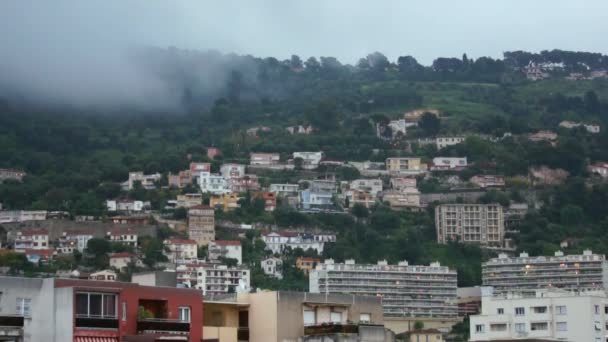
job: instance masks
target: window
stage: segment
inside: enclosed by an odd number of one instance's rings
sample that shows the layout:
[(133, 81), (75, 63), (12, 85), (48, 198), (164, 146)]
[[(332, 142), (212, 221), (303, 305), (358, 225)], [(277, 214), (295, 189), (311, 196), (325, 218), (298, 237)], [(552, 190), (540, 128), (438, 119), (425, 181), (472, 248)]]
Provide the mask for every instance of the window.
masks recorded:
[(117, 296), (113, 294), (91, 293), (76, 293), (76, 314), (81, 317), (96, 318), (117, 318)]
[(526, 324), (524, 323), (515, 323), (514, 328), (515, 332), (520, 333), (525, 333), (526, 331)]
[(303, 317), (304, 319), (304, 325), (313, 325), (316, 323), (315, 318), (315, 312), (311, 310), (305, 310), (304, 313)]
[(476, 328), (476, 332), (479, 333), (484, 333), (485, 331), (485, 326), (483, 324), (479, 324), (475, 326)]
[(543, 314), (547, 312), (547, 307), (545, 306), (538, 306), (536, 307), (532, 307), (532, 309), (533, 313), (538, 314)]
[(507, 329), (507, 324), (505, 323), (499, 323), (495, 324), (491, 324), (490, 327), (490, 331), (496, 332), (499, 331), (506, 331)]
[(333, 323), (341, 323), (342, 321), (342, 313), (340, 312), (331, 312), (330, 315), (330, 321)]
[(369, 313), (361, 313), (360, 316), (359, 321), (362, 322), (371, 322), (371, 314)]
[(567, 331), (567, 322), (556, 322), (556, 331)]
[(191, 311), (190, 307), (179, 307), (178, 310), (178, 316), (180, 321), (185, 322), (190, 322), (191, 315)]
[(499, 315), (503, 315), (504, 313), (504, 308), (498, 308), (497, 310), (497, 314)]
[(523, 307), (516, 307), (515, 310), (515, 315), (518, 316), (525, 315), (525, 308)]
[(19, 296), (16, 300), (16, 308), (17, 314), (21, 315), (25, 317), (30, 317), (31, 311), (31, 299), (29, 298), (19, 298)]
[(594, 310), (595, 314), (599, 314), (598, 315), (600, 314), (600, 309), (599, 305), (594, 305)]
[(556, 315), (566, 315), (567, 313), (567, 307), (565, 306), (556, 306), (555, 309)]
[(126, 321), (127, 314), (127, 310), (126, 303), (124, 300), (122, 303), (122, 321)]
[(537, 323), (530, 323), (531, 331), (539, 331), (548, 330), (548, 323), (546, 322), (535, 322)]

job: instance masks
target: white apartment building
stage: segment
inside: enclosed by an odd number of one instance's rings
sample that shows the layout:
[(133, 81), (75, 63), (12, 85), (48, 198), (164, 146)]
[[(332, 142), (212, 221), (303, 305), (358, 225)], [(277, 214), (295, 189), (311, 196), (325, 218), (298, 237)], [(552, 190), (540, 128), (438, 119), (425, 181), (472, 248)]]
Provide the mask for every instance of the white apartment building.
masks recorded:
[(266, 243), (266, 249), (272, 251), (273, 254), (281, 254), (286, 248), (307, 250), (311, 249), (316, 251), (319, 255), (323, 252), (324, 246), (324, 242), (322, 241), (315, 240), (314, 236), (305, 236), (307, 235), (288, 232), (271, 232), (273, 233), (263, 234), (261, 238)]
[(138, 235), (136, 231), (132, 229), (114, 229), (107, 232), (107, 238), (112, 242), (126, 244), (135, 248), (137, 248)]
[(314, 192), (309, 189), (300, 192), (299, 201), (302, 208), (306, 210), (315, 209), (322, 209), (327, 208), (333, 206), (333, 193), (327, 192)]
[(433, 171), (453, 170), (457, 170), (462, 169), (467, 167), (467, 157), (437, 157), (433, 159), (431, 169)]
[(283, 279), (282, 271), (282, 267), (283, 263), (282, 259), (274, 257), (269, 257), (261, 260), (260, 265), (264, 273), (269, 276), (279, 279)]
[(14, 248), (15, 252), (19, 252), (23, 253), (28, 249), (40, 250), (49, 248), (49, 235), (47, 229), (25, 229), (18, 231), (14, 243)]
[(107, 211), (112, 212), (139, 212), (143, 211), (147, 207), (149, 210), (150, 206), (150, 202), (145, 202), (136, 200), (126, 199), (116, 199), (112, 200), (106, 200), (106, 205)]
[(416, 157), (412, 158), (386, 158), (386, 169), (390, 175), (416, 175), (422, 172), (426, 171), (426, 169), (421, 162), (421, 159)]
[(31, 221), (42, 221), (47, 219), (48, 211), (32, 211), (22, 210), (4, 211), (0, 210), (0, 223), (22, 222)]
[(465, 137), (463, 136), (447, 136), (443, 137), (437, 137), (435, 140), (437, 150), (440, 150), (448, 146), (459, 144), (465, 141)]
[(237, 260), (238, 265), (242, 264), (242, 247), (240, 241), (236, 240), (217, 240), (209, 242), (208, 247), (208, 256), (209, 260), (217, 260), (221, 257), (233, 259)]
[(65, 254), (72, 254), (76, 250), (82, 253), (87, 246), (88, 241), (94, 237), (92, 231), (64, 231), (61, 236), (58, 240), (58, 245), (56, 249), (58, 253)]
[(295, 195), (297, 194), (299, 189), (299, 185), (297, 184), (270, 184), (269, 191), (274, 193), (278, 195)]
[(188, 239), (184, 239), (172, 238), (173, 239), (168, 239), (163, 242), (165, 249), (162, 253), (168, 258), (170, 262), (179, 262), (185, 260), (194, 259), (198, 259), (198, 246), (195, 240)]
[(493, 258), (482, 264), (482, 282), (484, 286), (493, 286), (495, 293), (503, 293), (515, 291), (548, 288), (560, 288), (572, 290), (587, 290), (608, 289), (608, 263), (604, 255), (594, 254), (589, 250), (585, 250), (581, 255), (565, 255), (560, 251), (556, 252), (554, 256), (541, 256), (531, 257), (526, 253), (522, 253), (517, 257), (510, 257), (501, 253), (498, 258)]
[(483, 289), (481, 314), (470, 316), (470, 341), (511, 341), (523, 339), (533, 340), (538, 339), (556, 341), (587, 342), (606, 342), (606, 321), (608, 317), (608, 302), (605, 291), (573, 292), (557, 290), (541, 290), (511, 293), (499, 296), (492, 296), (492, 287)]
[(205, 296), (212, 295), (219, 295), (231, 293), (245, 292), (249, 292), (250, 286), (250, 273), (249, 269), (238, 267), (229, 267), (225, 265), (217, 264), (185, 264), (179, 265), (176, 269), (178, 282), (190, 288), (195, 288), (201, 290)]
[(498, 247), (503, 246), (504, 238), (504, 216), (502, 207), (498, 204), (443, 204), (435, 207), (435, 222), (437, 234), (437, 242), (443, 244), (454, 240), (466, 243), (474, 243), (478, 244)]
[(300, 158), (303, 160), (302, 167), (304, 169), (316, 169), (321, 161), (323, 157), (323, 152), (318, 151), (320, 152), (294, 152), (291, 157), (295, 160), (296, 158)]
[(280, 155), (277, 153), (251, 153), (250, 158), (250, 165), (255, 166), (268, 166), (275, 165), (279, 164), (280, 160)]
[(121, 184), (124, 190), (133, 190), (135, 182), (140, 182), (141, 186), (145, 189), (153, 189), (156, 187), (156, 183), (161, 179), (161, 174), (157, 173), (148, 175), (146, 175), (142, 172), (129, 172), (129, 177), (127, 181)]
[(413, 266), (404, 261), (394, 265), (388, 265), (386, 261), (380, 261), (376, 264), (355, 264), (354, 260), (348, 260), (342, 264), (334, 263), (333, 259), (329, 259), (318, 265), (309, 274), (309, 288), (311, 293), (341, 293), (374, 296), (382, 296), (382, 304), (385, 317), (424, 317), (453, 318), (457, 317), (457, 272), (433, 262), (430, 266)]
[(238, 178), (245, 176), (246, 168), (246, 166), (242, 164), (228, 163), (226, 164), (222, 164), (220, 168), (220, 173), (225, 179)]
[(223, 176), (215, 174), (211, 174), (210, 172), (200, 172), (198, 180), (200, 189), (203, 193), (220, 194), (227, 194), (231, 192), (231, 190), (227, 181)]
[(352, 190), (361, 191), (369, 194), (375, 197), (380, 192), (383, 190), (383, 184), (381, 179), (359, 179), (353, 180), (350, 184), (350, 189)]

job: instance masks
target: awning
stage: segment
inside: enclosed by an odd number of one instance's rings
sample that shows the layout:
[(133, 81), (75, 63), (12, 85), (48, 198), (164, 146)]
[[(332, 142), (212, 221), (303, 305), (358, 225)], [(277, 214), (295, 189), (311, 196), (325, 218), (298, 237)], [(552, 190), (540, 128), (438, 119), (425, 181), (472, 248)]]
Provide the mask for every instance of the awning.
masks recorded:
[(75, 336), (74, 341), (75, 342), (117, 342), (118, 340), (117, 338), (113, 337), (99, 337), (79, 336)]

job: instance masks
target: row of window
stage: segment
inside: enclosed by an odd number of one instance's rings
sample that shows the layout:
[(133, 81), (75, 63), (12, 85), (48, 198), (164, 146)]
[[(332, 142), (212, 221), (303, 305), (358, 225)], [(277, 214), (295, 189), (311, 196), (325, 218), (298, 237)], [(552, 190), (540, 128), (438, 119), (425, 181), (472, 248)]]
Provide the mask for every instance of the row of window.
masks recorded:
[[(531, 322), (530, 325), (530, 331), (544, 331), (548, 330), (549, 326), (548, 322)], [(507, 323), (494, 323), (490, 325), (490, 332), (496, 332), (507, 331)], [(514, 323), (514, 331), (517, 333), (523, 333), (527, 332), (527, 323)], [(564, 332), (568, 330), (567, 322), (556, 322), (555, 325), (556, 331), (560, 332)], [(476, 324), (475, 329), (476, 333), (486, 333), (485, 324)]]

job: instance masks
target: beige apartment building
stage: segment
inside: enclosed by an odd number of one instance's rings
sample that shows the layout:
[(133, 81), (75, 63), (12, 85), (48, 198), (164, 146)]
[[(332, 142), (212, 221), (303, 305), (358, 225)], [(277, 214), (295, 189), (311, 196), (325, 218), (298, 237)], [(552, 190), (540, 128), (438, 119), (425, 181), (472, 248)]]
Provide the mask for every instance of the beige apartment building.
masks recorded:
[(420, 173), (426, 170), (426, 166), (422, 164), (420, 158), (386, 158), (386, 168), (389, 174), (396, 175), (411, 175)]
[(215, 239), (214, 209), (207, 206), (200, 205), (192, 207), (188, 210), (188, 230), (189, 238), (197, 242), (197, 246), (204, 246)]
[(438, 243), (446, 244), (449, 241), (460, 241), (466, 243), (474, 243), (489, 246), (501, 247), (504, 243), (504, 216), (502, 207), (498, 204), (443, 204), (435, 207), (435, 221)]
[(395, 335), (385, 329), (380, 297), (337, 294), (317, 294), (301, 292), (271, 291), (272, 292), (242, 293), (218, 299), (204, 301), (203, 334), (204, 340), (216, 340), (220, 342), (235, 342), (239, 341), (262, 342), (321, 341), (319, 340), (344, 341), (393, 342)]

